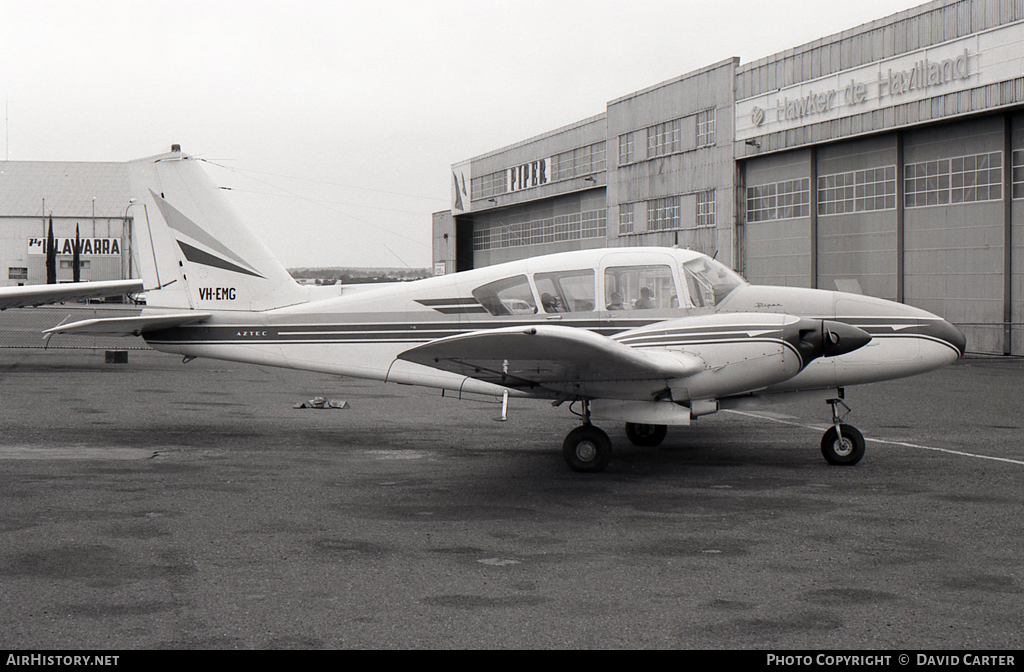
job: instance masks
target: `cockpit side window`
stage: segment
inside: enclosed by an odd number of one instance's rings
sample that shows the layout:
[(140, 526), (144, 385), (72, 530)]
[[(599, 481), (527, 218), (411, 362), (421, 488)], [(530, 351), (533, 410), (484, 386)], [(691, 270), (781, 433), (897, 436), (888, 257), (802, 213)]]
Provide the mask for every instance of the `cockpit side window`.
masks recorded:
[(679, 307), (678, 295), (670, 266), (665, 265), (609, 267), (605, 272), (605, 309), (611, 311), (626, 310), (665, 309)]
[(534, 274), (534, 280), (541, 299), (541, 305), (545, 313), (575, 312), (593, 311), (595, 307), (595, 272), (591, 269), (543, 273)]
[(741, 276), (721, 263), (709, 257), (700, 257), (682, 264), (683, 271), (692, 304), (697, 307), (716, 306), (722, 301), (736, 288), (746, 283)]
[(473, 297), (493, 315), (498, 316), (536, 314), (537, 306), (526, 275), (519, 275), (502, 279), (481, 286), (472, 291)]

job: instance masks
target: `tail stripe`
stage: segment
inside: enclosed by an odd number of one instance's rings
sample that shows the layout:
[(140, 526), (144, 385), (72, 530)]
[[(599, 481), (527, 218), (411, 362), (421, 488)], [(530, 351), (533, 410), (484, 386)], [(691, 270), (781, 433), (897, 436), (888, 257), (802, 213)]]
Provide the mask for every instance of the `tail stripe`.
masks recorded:
[(188, 261), (195, 263), (230, 271), (257, 277), (264, 278), (264, 276), (244, 268), (238, 266), (216, 256), (194, 247), (179, 240), (176, 241)]
[(184, 235), (231, 259), (237, 264), (248, 268), (250, 273), (259, 277), (265, 277), (254, 272), (251, 265), (202, 228), (171, 205), (162, 197), (150, 190), (151, 195), (159, 207), (168, 225), (171, 229)]

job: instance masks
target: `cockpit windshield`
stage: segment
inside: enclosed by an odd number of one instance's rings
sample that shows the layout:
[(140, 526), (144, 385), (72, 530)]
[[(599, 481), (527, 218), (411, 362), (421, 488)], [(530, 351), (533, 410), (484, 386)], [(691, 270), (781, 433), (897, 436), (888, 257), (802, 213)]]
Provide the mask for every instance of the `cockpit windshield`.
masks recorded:
[(699, 257), (683, 264), (683, 269), (691, 301), (695, 307), (716, 306), (722, 301), (736, 288), (746, 284), (741, 276), (721, 263), (709, 257)]
[(493, 315), (497, 316), (510, 315), (531, 315), (538, 312), (532, 291), (526, 275), (519, 275), (492, 282), (472, 290), (473, 297)]

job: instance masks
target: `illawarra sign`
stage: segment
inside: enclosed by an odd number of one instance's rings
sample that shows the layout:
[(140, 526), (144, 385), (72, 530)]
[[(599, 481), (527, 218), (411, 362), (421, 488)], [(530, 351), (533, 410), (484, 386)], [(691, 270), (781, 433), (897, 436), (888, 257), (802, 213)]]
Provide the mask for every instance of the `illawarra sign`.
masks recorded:
[(848, 116), (1017, 77), (1023, 72), (1024, 59), (1020, 45), (1024, 38), (1024, 24), (1019, 23), (938, 45), (736, 102), (736, 140), (744, 140), (768, 133)]
[[(81, 247), (79, 253), (83, 255), (100, 256), (119, 256), (121, 252), (121, 241), (117, 238), (79, 238)], [(54, 252), (59, 255), (74, 255), (75, 238), (54, 238)], [(29, 238), (27, 250), (29, 255), (45, 255), (47, 238)]]

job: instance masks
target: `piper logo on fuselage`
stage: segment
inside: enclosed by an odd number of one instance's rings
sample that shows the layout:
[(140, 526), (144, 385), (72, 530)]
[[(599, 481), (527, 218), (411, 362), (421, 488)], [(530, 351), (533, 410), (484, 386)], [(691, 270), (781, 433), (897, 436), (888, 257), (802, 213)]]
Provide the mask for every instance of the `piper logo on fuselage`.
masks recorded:
[(198, 288), (200, 300), (232, 301), (236, 300), (236, 289), (233, 287), (219, 287), (217, 288), (207, 287)]

